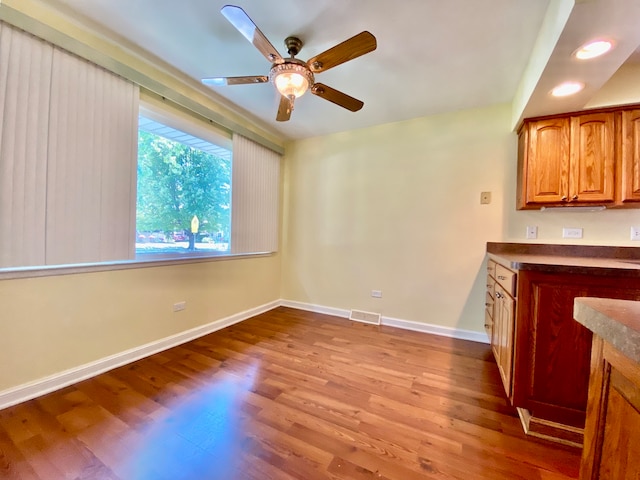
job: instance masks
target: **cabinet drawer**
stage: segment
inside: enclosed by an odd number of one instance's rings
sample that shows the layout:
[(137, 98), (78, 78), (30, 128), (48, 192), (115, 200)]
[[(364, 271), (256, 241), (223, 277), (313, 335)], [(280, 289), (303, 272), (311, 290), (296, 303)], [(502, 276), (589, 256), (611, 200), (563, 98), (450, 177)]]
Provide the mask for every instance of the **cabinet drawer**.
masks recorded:
[(496, 265), (497, 265), (495, 261), (489, 259), (487, 262), (487, 274), (493, 277), (495, 277), (496, 273)]
[(487, 293), (491, 295), (493, 298), (495, 295), (495, 280), (492, 276), (488, 275), (487, 274), (486, 285), (486, 289)]
[(491, 317), (487, 311), (485, 311), (485, 320), (484, 327), (490, 341), (491, 341), (492, 337), (493, 329), (494, 322), (492, 317)]
[(516, 295), (516, 280), (517, 276), (516, 272), (510, 270), (502, 266), (503, 265), (496, 264), (496, 277), (495, 275), (496, 280), (504, 289), (508, 293), (513, 297), (517, 296)]
[(486, 294), (485, 305), (485, 309), (487, 314), (492, 318), (493, 318), (494, 312), (494, 297), (487, 292)]

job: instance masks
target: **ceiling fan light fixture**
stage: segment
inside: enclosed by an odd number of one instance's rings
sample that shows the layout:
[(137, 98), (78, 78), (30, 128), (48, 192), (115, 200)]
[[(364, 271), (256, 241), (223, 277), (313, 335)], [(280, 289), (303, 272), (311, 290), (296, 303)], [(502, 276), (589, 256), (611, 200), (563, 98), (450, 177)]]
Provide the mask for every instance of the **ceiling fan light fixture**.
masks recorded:
[(273, 66), (270, 73), (270, 78), (276, 87), (280, 94), (288, 98), (296, 98), (302, 96), (314, 82), (314, 77), (312, 72), (303, 64), (299, 64), (288, 61), (287, 62)]

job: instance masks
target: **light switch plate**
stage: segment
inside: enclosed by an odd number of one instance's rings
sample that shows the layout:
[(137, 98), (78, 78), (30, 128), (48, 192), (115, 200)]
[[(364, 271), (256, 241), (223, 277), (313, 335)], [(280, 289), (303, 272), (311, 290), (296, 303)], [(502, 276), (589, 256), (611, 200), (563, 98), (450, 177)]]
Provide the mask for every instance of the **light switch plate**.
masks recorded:
[(527, 226), (526, 229), (526, 238), (529, 239), (537, 239), (538, 233), (538, 227), (536, 226)]
[(630, 239), (634, 241), (640, 241), (640, 227), (631, 227), (631, 230)]

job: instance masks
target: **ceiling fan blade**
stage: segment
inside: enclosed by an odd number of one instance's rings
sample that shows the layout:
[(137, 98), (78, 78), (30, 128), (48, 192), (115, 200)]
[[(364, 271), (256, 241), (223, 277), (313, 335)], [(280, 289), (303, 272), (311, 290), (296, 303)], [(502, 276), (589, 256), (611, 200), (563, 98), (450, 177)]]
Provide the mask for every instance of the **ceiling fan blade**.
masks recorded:
[(221, 12), (234, 27), (262, 53), (269, 62), (276, 63), (282, 63), (284, 60), (278, 52), (241, 7), (231, 5), (222, 6)]
[(311, 89), (311, 93), (353, 112), (360, 110), (363, 107), (364, 103), (357, 99), (337, 90), (320, 83), (315, 83)]
[(376, 38), (369, 31), (364, 31), (356, 35), (308, 60), (307, 64), (314, 73), (322, 72), (375, 50), (377, 46)]
[(280, 101), (276, 118), (277, 121), (287, 121), (290, 119), (291, 113), (293, 109), (293, 101), (289, 98), (281, 95)]
[(213, 86), (236, 85), (244, 84), (265, 83), (269, 81), (268, 76), (238, 76), (236, 77), (221, 77), (205, 78), (201, 80), (203, 84)]

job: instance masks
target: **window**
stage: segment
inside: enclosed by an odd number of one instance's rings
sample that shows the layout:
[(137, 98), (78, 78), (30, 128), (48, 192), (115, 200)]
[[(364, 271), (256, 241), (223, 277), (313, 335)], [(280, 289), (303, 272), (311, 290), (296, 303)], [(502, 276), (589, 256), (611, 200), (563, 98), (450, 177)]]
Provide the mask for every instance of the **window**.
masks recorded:
[(136, 227), (136, 256), (151, 254), (167, 254), (200, 252), (212, 254), (229, 252), (231, 228), (231, 151), (227, 149), (144, 116), (140, 114), (139, 123)]
[(136, 258), (145, 259), (184, 256), (265, 253), (277, 251), (279, 226), (280, 155), (242, 136), (221, 130), (207, 120), (143, 89), (140, 98), (136, 224)]
[(113, 265), (144, 259), (191, 256), (236, 255), (276, 252), (278, 247), (280, 199), (280, 155), (246, 137), (260, 138), (245, 127), (238, 126), (247, 136), (237, 135), (201, 115), (151, 92), (134, 83), (24, 32), (0, 22), (0, 78), (5, 79), (0, 92), (0, 233), (0, 271), (41, 269), (46, 266)]

